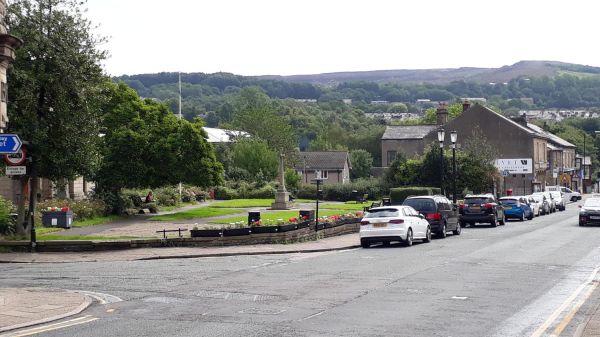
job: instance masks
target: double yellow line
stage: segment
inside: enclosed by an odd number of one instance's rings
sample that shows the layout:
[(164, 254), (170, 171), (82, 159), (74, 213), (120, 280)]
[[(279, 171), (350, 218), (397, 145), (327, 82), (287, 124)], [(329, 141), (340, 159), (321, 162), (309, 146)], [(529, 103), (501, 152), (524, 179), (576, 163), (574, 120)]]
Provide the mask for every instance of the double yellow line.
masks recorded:
[(12, 333), (1, 335), (0, 337), (20, 337), (29, 336), (45, 332), (56, 330), (78, 325), (89, 323), (99, 320), (101, 318), (95, 318), (91, 315), (87, 315), (82, 317), (58, 323), (51, 324), (34, 328), (19, 331)]

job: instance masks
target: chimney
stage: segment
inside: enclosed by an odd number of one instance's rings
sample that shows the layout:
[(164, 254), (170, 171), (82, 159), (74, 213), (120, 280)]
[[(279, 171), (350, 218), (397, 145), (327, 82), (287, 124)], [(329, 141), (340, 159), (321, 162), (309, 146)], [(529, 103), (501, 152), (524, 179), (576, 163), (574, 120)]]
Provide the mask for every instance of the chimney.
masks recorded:
[(518, 117), (512, 117), (511, 120), (516, 123), (520, 124), (521, 126), (528, 127), (527, 125), (528, 123), (527, 118), (525, 114), (522, 115)]
[(470, 104), (468, 100), (465, 100), (463, 104), (463, 109), (462, 111), (464, 112), (470, 108)]
[(548, 122), (544, 122), (543, 126), (543, 130), (547, 132), (549, 132), (549, 127), (547, 123)]
[(439, 103), (439, 107), (440, 106), (437, 110), (437, 125), (443, 125), (447, 123), (448, 121), (448, 112), (445, 101), (441, 103)]

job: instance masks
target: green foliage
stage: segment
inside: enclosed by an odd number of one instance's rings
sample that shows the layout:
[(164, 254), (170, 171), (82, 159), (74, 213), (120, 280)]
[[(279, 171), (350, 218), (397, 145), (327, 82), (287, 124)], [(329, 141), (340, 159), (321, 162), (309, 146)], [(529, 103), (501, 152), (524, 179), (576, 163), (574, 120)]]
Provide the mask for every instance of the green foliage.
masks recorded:
[(292, 190), (297, 190), (300, 185), (302, 177), (297, 174), (296, 170), (289, 168), (285, 170), (285, 184), (287, 189)]
[(90, 201), (65, 199), (55, 199), (48, 201), (36, 204), (36, 212), (39, 214), (51, 207), (59, 207), (57, 208), (68, 207), (74, 214), (74, 221), (82, 221), (100, 217), (104, 217), (109, 215), (111, 211), (110, 206), (102, 200), (98, 200), (98, 199)]
[(350, 152), (350, 157), (352, 165), (350, 172), (351, 179), (365, 178), (369, 176), (369, 170), (373, 164), (373, 159), (371, 155), (367, 151), (363, 150), (354, 150)]
[[(398, 186), (409, 185), (404, 182), (404, 176), (400, 174), (403, 163), (404, 165), (407, 161), (407, 158), (402, 148), (398, 148), (396, 156), (386, 171), (384, 172), (383, 179), (388, 186)], [(406, 178), (409, 179), (416, 179), (416, 177)]]
[[(234, 158), (233, 163), (236, 169), (231, 168), (233, 172), (239, 172), (238, 177), (246, 178), (238, 180), (263, 181), (271, 180), (278, 176), (279, 157), (277, 153), (269, 149), (267, 142), (253, 137), (252, 138), (240, 139), (233, 147)], [(246, 174), (240, 170), (246, 171)]]
[(390, 196), (392, 204), (400, 205), (410, 196), (421, 196), (434, 195), (434, 191), (429, 187), (407, 187), (405, 188), (392, 188), (390, 191)]
[(236, 190), (233, 189), (226, 186), (216, 186), (214, 189), (214, 196), (215, 200), (228, 200), (237, 199), (239, 195)]
[(16, 212), (15, 206), (9, 201), (4, 198), (5, 197), (0, 196), (0, 235), (10, 235), (15, 234), (16, 230), (16, 219), (10, 214)]
[[(324, 199), (330, 201), (348, 201), (352, 200), (352, 191), (354, 190), (358, 191), (359, 197), (365, 194), (369, 194), (369, 199), (378, 199), (387, 195), (389, 191), (389, 189), (383, 179), (369, 178), (361, 178), (346, 184), (330, 184), (322, 186)], [(309, 199), (316, 199), (316, 185), (305, 185), (303, 184), (296, 194), (296, 198)]]

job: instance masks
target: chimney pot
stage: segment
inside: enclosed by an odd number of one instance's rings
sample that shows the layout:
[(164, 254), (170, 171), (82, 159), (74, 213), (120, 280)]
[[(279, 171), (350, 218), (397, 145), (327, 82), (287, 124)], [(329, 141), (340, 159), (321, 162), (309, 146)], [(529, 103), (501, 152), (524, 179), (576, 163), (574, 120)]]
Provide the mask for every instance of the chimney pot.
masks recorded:
[(463, 104), (463, 112), (464, 112), (470, 108), (470, 104), (468, 100), (465, 100)]

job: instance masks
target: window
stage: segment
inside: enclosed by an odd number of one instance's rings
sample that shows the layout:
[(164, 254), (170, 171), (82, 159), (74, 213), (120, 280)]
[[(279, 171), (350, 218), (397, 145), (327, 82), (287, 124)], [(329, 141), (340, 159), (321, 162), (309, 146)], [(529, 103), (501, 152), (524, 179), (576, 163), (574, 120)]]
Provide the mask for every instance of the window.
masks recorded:
[(328, 171), (324, 171), (318, 170), (316, 171), (315, 172), (315, 178), (318, 179), (328, 179)]
[(388, 166), (392, 163), (396, 156), (397, 155), (397, 151), (388, 151), (387, 154), (387, 160)]
[(303, 175), (303, 171), (299, 170), (297, 170), (297, 175), (302, 176)]

